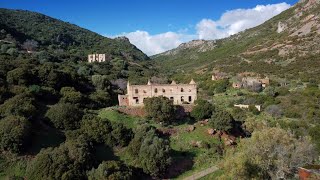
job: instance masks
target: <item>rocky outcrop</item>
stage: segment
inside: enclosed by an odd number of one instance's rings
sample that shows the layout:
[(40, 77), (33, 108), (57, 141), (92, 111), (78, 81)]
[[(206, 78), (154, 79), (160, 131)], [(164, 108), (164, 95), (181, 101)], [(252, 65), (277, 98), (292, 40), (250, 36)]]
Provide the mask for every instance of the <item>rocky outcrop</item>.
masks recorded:
[(166, 56), (175, 55), (181, 52), (181, 51), (188, 50), (192, 50), (198, 52), (204, 52), (212, 50), (216, 47), (216, 41), (214, 40), (195, 40), (185, 43), (183, 43), (180, 45), (175, 49), (167, 51), (158, 55), (159, 56), (165, 55)]

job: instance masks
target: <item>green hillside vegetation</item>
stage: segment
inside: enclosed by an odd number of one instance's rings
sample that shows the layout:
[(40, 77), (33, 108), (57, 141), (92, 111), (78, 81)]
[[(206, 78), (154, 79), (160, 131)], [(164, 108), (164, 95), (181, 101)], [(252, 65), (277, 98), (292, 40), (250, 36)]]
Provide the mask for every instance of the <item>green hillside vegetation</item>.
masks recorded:
[(12, 43), (19, 49), (28, 40), (36, 41), (38, 45), (37, 51), (50, 54), (56, 54), (62, 57), (66, 57), (71, 60), (79, 60), (86, 61), (87, 55), (92, 53), (107, 54), (107, 58), (112, 59), (120, 58), (121, 59), (135, 61), (148, 60), (149, 58), (142, 52), (133, 45), (125, 38), (112, 39), (104, 37), (98, 34), (82, 28), (78, 26), (55, 19), (42, 14), (20, 10), (16, 10), (0, 9), (0, 26), (1, 34), (0, 39), (4, 39)]
[[(294, 31), (302, 27), (308, 22), (304, 20), (309, 15), (319, 16), (319, 4), (314, 4), (309, 10), (301, 10), (308, 1), (298, 4), (258, 26), (244, 31), (227, 38), (216, 41), (216, 48), (206, 52), (198, 52), (197, 49), (187, 49), (173, 55), (164, 55), (160, 54), (152, 57), (155, 63), (166, 74), (172, 75), (179, 74), (187, 75), (193, 72), (201, 73), (206, 72), (210, 73), (214, 70), (230, 73), (234, 75), (241, 72), (257, 72), (263, 74), (275, 75), (284, 78), (297, 80), (299, 79), (305, 82), (312, 78), (319, 76), (320, 72), (318, 68), (319, 64), (319, 52), (318, 52), (320, 40), (316, 25), (311, 30), (311, 32), (303, 36), (290, 36)], [(283, 48), (271, 48), (278, 44), (291, 45), (298, 50), (291, 51), (285, 55), (279, 55), (279, 51)], [(289, 27), (284, 31), (277, 34), (278, 22), (284, 22)], [(302, 15), (297, 17), (297, 13), (302, 11)], [(307, 51), (309, 53), (302, 53)]]
[[(320, 163), (317, 157), (320, 152), (320, 111), (319, 66), (318, 51), (312, 51), (300, 56), (300, 50), (291, 52), (285, 56), (280, 56), (278, 50), (269, 48), (279, 42), (292, 43), (298, 46), (318, 42), (316, 32), (305, 36), (289, 36), (289, 30), (282, 33), (276, 32), (279, 21), (286, 21), (289, 29), (295, 26), (300, 26), (301, 20), (311, 14), (318, 14), (318, 5), (308, 10), (304, 10), (303, 16), (295, 18), (296, 10), (304, 6), (305, 2), (297, 5), (261, 25), (217, 42), (217, 48), (200, 54), (196, 49), (183, 51), (173, 56), (156, 55), (152, 61), (125, 38), (109, 39), (74, 25), (60, 21), (38, 13), (16, 10), (0, 9), (0, 179), (90, 179), (182, 179), (213, 167), (220, 169), (210, 174), (206, 174), (201, 179), (276, 179), (280, 173), (282, 179), (293, 179), (297, 172), (297, 167)], [(148, 79), (169, 83), (168, 78), (179, 83), (189, 83), (192, 78), (198, 83), (198, 98), (191, 112), (184, 113), (166, 97), (156, 97), (148, 98), (144, 107), (145, 117), (135, 117), (120, 112), (122, 107), (117, 107), (117, 95), (125, 93), (127, 81), (133, 84), (146, 84)], [(236, 73), (250, 71), (271, 78), (270, 86), (257, 90), (251, 88), (233, 89), (231, 83), (237, 80)], [(102, 63), (86, 63), (87, 54), (96, 52), (107, 54), (107, 61)], [(227, 73), (231, 78), (215, 81), (211, 80), (212, 70), (219, 70)], [(249, 104), (249, 109), (236, 108), (234, 104)], [(261, 112), (254, 106), (261, 105)]]

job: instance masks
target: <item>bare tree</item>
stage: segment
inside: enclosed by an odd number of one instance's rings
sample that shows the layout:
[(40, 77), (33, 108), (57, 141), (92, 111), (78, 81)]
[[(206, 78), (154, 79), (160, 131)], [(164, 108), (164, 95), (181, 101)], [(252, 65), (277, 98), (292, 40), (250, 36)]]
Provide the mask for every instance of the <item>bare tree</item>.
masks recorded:
[(38, 46), (38, 42), (34, 40), (27, 40), (23, 43), (22, 48), (23, 48), (27, 50), (28, 51), (34, 51)]

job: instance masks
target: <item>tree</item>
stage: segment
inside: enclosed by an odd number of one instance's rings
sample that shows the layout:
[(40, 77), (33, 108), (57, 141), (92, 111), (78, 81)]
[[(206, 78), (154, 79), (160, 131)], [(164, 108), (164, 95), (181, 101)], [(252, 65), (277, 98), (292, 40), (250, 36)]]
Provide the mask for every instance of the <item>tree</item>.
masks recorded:
[(215, 83), (214, 88), (216, 93), (221, 93), (226, 92), (226, 91), (229, 86), (229, 80), (227, 79), (222, 79), (224, 80), (220, 80)]
[(65, 103), (80, 104), (82, 100), (82, 96), (81, 92), (77, 91), (76, 91), (74, 87), (62, 87), (60, 91), (60, 95), (62, 96), (60, 100), (61, 102)]
[(163, 139), (156, 136), (147, 136), (142, 143), (141, 147), (139, 151), (139, 162), (144, 172), (149, 174), (154, 177), (158, 177), (162, 176), (167, 169), (170, 164), (171, 164), (170, 149), (169, 143), (168, 141)]
[(227, 152), (223, 168), (228, 170), (228, 173), (224, 175), (226, 179), (289, 179), (293, 178), (296, 172), (297, 168), (313, 162), (316, 158), (316, 154), (313, 146), (308, 138), (295, 139), (293, 135), (280, 128), (266, 128), (262, 130), (253, 132), (252, 137), (248, 139), (242, 139), (236, 150), (231, 150)]
[(134, 133), (134, 137), (131, 141), (128, 147), (128, 152), (131, 156), (132, 157), (138, 157), (140, 148), (142, 143), (142, 142), (146, 136), (156, 136), (156, 132), (154, 127), (147, 125), (140, 125), (142, 126), (137, 126), (139, 127), (135, 129)]
[(283, 115), (283, 112), (281, 108), (277, 105), (271, 105), (267, 107), (266, 106), (265, 112), (272, 116), (273, 117), (279, 118), (280, 117)]
[(32, 51), (36, 50), (36, 49), (38, 46), (38, 42), (34, 40), (28, 40), (30, 39), (27, 40), (23, 43), (22, 48), (28, 51)]
[(31, 73), (29, 68), (28, 70), (28, 67), (20, 67), (15, 69), (14, 69), (8, 72), (7, 75), (7, 82), (11, 85), (28, 85), (33, 78)]
[(32, 117), (36, 112), (37, 110), (35, 106), (34, 107), (35, 101), (34, 103), (35, 100), (31, 95), (26, 93), (22, 93), (22, 94), (17, 95), (4, 102), (5, 103), (0, 106), (0, 114), (3, 116), (15, 115), (16, 116), (22, 116), (28, 118)]
[(75, 129), (79, 127), (79, 123), (82, 117), (83, 113), (77, 106), (69, 103), (59, 103), (54, 105), (47, 111), (46, 116), (55, 127), (60, 129), (69, 130)]
[(31, 126), (30, 122), (23, 117), (17, 116), (7, 116), (7, 117), (1, 120), (0, 123), (0, 147), (1, 151), (9, 151), (15, 153), (20, 153), (27, 143), (31, 132)]
[(103, 75), (93, 75), (92, 78), (92, 82), (94, 86), (95, 86), (97, 90), (101, 90), (106, 91), (110, 90), (111, 86), (111, 84), (108, 79), (107, 76)]
[(191, 112), (191, 116), (195, 118), (196, 120), (200, 120), (207, 119), (211, 117), (214, 109), (213, 105), (207, 101), (199, 99), (200, 100), (196, 100), (195, 105), (192, 111)]
[(132, 171), (132, 170), (125, 165), (119, 161), (105, 161), (100, 164), (97, 169), (93, 169), (87, 173), (88, 175), (88, 180), (129, 180), (133, 178)]
[(211, 127), (216, 129), (219, 130), (225, 131), (229, 131), (233, 126), (232, 121), (233, 123), (233, 119), (230, 113), (222, 109), (217, 109), (210, 118), (209, 123)]
[(94, 108), (103, 108), (108, 106), (112, 104), (111, 101), (111, 97), (109, 93), (105, 91), (101, 90), (98, 90), (89, 95), (89, 97), (91, 101), (91, 107)]
[(158, 177), (162, 176), (165, 171), (171, 163), (170, 150), (169, 142), (166, 140), (159, 137), (156, 132), (155, 128), (148, 125), (142, 125), (135, 130), (135, 136), (131, 141), (128, 147), (128, 152), (135, 161), (137, 166), (141, 167), (145, 173), (152, 175), (150, 176)]
[(116, 144), (115, 145), (123, 147), (128, 145), (131, 140), (133, 136), (133, 134), (132, 130), (127, 128), (121, 123), (115, 123), (113, 124), (112, 125), (112, 129), (113, 129), (111, 133), (112, 137), (116, 140)]
[(69, 179), (85, 179), (86, 175), (85, 171), (92, 169), (94, 160), (93, 158), (92, 149), (93, 147), (87, 142), (80, 138), (73, 141), (68, 141), (58, 147), (41, 150), (29, 164), (26, 171), (27, 179), (39, 180), (46, 179), (60, 179), (64, 180)]
[(144, 101), (144, 107), (148, 118), (151, 118), (159, 122), (165, 122), (172, 121), (173, 117), (174, 119), (174, 114), (175, 110), (174, 109), (173, 102), (167, 98), (162, 96), (158, 97), (146, 98)]

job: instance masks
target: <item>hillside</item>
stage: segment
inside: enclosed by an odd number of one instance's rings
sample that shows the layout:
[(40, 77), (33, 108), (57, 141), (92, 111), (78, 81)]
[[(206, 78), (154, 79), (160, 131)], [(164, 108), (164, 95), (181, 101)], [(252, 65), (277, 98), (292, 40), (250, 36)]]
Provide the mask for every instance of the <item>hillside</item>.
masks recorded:
[(199, 41), (198, 46), (192, 46), (193, 42), (186, 43), (183, 47), (188, 48), (178, 48), (152, 57), (156, 64), (167, 72), (175, 73), (180, 72), (212, 72), (212, 70), (218, 70), (233, 73), (237, 73), (247, 71), (252, 71), (260, 73), (282, 76), (286, 71), (286, 78), (291, 78), (308, 80), (317, 76), (320, 74), (319, 66), (320, 30), (320, 2), (317, 0), (303, 0), (292, 7), (255, 28), (249, 29), (224, 39), (216, 40), (211, 48), (203, 48), (213, 43), (213, 41)]
[(145, 54), (130, 43), (128, 39), (124, 38), (120, 38), (112, 39), (104, 37), (98, 34), (69, 23), (61, 21), (39, 13), (22, 10), (16, 10), (4, 9), (0, 8), (0, 40), (17, 43), (18, 47), (21, 48), (21, 45), (27, 40), (33, 40), (37, 42), (39, 47), (38, 50), (45, 50), (54, 53), (58, 51), (69, 56), (73, 56), (77, 59), (86, 60), (88, 53), (105, 53), (109, 59), (113, 59), (118, 58), (126, 60), (131, 60), (140, 61), (149, 59)]

